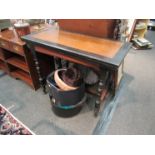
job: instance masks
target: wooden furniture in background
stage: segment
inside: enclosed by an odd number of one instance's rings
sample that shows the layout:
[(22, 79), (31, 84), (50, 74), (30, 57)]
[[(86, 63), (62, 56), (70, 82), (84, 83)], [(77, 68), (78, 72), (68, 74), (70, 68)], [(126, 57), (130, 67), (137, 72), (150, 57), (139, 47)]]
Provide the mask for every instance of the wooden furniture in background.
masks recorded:
[(79, 33), (88, 35), (97, 37), (106, 38), (113, 38), (114, 29), (116, 25), (116, 20), (110, 19), (58, 19), (57, 21), (59, 25), (60, 29), (71, 32)]
[[(12, 29), (7, 29), (1, 32), (0, 33), (0, 70), (2, 70), (4, 71), (14, 78), (22, 80), (32, 87), (32, 88), (36, 90), (41, 87), (40, 86), (38, 74), (36, 69), (33, 55), (30, 51), (26, 45), (26, 43), (19, 38), (14, 28), (10, 28)], [(53, 59), (46, 56), (38, 55), (38, 60), (41, 65), (40, 70), (41, 68), (42, 76), (45, 77), (46, 77), (53, 68)], [(47, 24), (42, 24), (38, 25), (30, 26), (31, 32), (37, 32), (44, 29), (45, 30), (49, 28), (51, 26)]]
[(29, 85), (34, 89), (38, 89), (39, 87), (38, 75), (37, 74), (32, 55), (27, 50), (25, 42), (21, 41), (18, 37), (15, 30), (13, 29), (11, 30), (7, 30), (0, 32), (0, 69), (4, 71), (14, 78), (23, 80), (25, 82)]

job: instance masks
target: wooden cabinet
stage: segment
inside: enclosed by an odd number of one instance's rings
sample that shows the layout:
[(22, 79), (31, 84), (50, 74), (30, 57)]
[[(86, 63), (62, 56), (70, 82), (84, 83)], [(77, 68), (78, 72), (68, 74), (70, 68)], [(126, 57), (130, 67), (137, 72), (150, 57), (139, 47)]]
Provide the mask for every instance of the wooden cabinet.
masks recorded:
[(29, 85), (35, 90), (39, 88), (39, 82), (38, 77), (34, 63), (34, 61), (27, 56), (30, 56), (31, 54), (27, 48), (25, 42), (21, 41), (14, 30), (6, 30), (1, 32), (0, 33), (0, 70), (2, 70), (7, 73), (11, 76), (16, 79), (19, 79), (25, 82)]
[(9, 43), (8, 42), (1, 39), (0, 42), (0, 47), (4, 48), (5, 49), (9, 49)]
[(116, 20), (112, 19), (57, 19), (57, 21), (59, 24), (60, 29), (72, 32), (84, 34), (97, 37), (106, 38), (113, 38), (114, 29), (116, 25)]
[(22, 46), (20, 46), (16, 44), (11, 44), (10, 47), (11, 51), (12, 51), (20, 55), (24, 56), (24, 47)]

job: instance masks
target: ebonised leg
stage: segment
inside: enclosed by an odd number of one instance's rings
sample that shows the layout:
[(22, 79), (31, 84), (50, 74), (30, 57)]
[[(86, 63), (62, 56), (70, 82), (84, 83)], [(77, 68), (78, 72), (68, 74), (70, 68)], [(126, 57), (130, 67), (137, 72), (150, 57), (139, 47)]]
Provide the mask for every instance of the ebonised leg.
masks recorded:
[(31, 52), (32, 52), (34, 63), (35, 61), (35, 66), (38, 74), (39, 80), (40, 85), (45, 95), (47, 93), (46, 86), (46, 77), (42, 77), (40, 69), (40, 67), (36, 52), (33, 45), (29, 43), (27, 45)]
[(101, 100), (100, 99), (101, 94), (104, 84), (102, 80), (100, 79), (98, 86), (98, 91), (97, 89), (98, 97), (98, 98), (95, 103), (94, 112), (95, 117), (97, 117), (99, 113), (100, 109)]
[(104, 78), (103, 80), (101, 75), (100, 77), (100, 81), (99, 81), (97, 93), (98, 93), (98, 98), (95, 103), (94, 113), (95, 117), (98, 116), (99, 112), (100, 112), (100, 108), (101, 104), (104, 100), (106, 97), (109, 90), (110, 85), (111, 81), (112, 80), (111, 75), (109, 71), (106, 71), (106, 73), (104, 77)]
[(101, 104), (100, 100), (96, 100), (95, 105), (94, 112), (94, 116), (97, 117), (99, 113), (100, 109), (100, 104)]

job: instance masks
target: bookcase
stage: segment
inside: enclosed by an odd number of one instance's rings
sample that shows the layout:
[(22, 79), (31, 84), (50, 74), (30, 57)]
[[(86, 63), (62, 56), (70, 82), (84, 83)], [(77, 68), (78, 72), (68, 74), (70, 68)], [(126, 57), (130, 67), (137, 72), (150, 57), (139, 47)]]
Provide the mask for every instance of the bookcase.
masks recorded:
[(24, 42), (19, 38), (18, 37), (15, 30), (13, 29), (9, 30), (5, 30), (1, 32), (0, 33), (0, 70), (2, 70), (12, 77), (16, 79), (19, 79), (23, 81), (33, 88), (35, 90), (39, 88), (39, 84), (38, 77), (35, 67), (34, 61), (32, 59), (31, 53), (26, 46), (25, 42)]

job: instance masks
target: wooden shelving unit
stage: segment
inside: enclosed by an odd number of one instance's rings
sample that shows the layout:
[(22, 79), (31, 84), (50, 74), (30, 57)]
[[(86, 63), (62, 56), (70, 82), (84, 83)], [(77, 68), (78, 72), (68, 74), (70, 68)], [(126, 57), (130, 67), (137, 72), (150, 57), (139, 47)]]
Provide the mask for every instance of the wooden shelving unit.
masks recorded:
[(3, 51), (0, 47), (0, 60), (4, 61), (5, 59), (3, 53)]
[(17, 79), (20, 79), (24, 81), (28, 84), (32, 86), (33, 88), (33, 85), (30, 75), (26, 72), (20, 69), (15, 69), (17, 70), (11, 71), (10, 75), (11, 73), (11, 77), (12, 76)]
[(1, 59), (0, 61), (0, 68), (3, 69), (4, 67), (4, 63)]
[(26, 47), (26, 43), (19, 39), (15, 31), (16, 30), (6, 30), (2, 32), (0, 32), (0, 70), (2, 70), (9, 74), (11, 76), (15, 78), (15, 79), (19, 79), (25, 82), (29, 85), (34, 89), (38, 89), (39, 87), (39, 83), (36, 70), (34, 66), (34, 62), (30, 54), (30, 53)]
[(0, 53), (0, 60), (3, 60), (4, 62), (4, 59), (2, 55)]
[(4, 61), (0, 60), (0, 69), (6, 72), (7, 72), (7, 69)]
[[(28, 84), (32, 87), (34, 88), (33, 81), (31, 77), (29, 68), (24, 56), (20, 56), (22, 55), (20, 53), (19, 55), (14, 53), (14, 52), (6, 50), (2, 48), (1, 47), (0, 54), (0, 69), (6, 72), (7, 72), (7, 70), (9, 70), (9, 74), (16, 79), (18, 79), (22, 80)], [(8, 67), (8, 69), (6, 68)]]
[(7, 72), (7, 67), (8, 65), (9, 74), (16, 79), (18, 79), (22, 80), (28, 84), (33, 88), (34, 88), (33, 81), (31, 77), (29, 68), (24, 56), (23, 57), (20, 55), (14, 53), (10, 51), (3, 49), (1, 49), (0, 54), (0, 69), (6, 72)]
[(21, 57), (13, 56), (15, 57), (12, 57), (6, 60), (8, 64), (10, 64), (23, 70), (28, 73), (29, 73), (29, 70), (27, 65), (24, 59)]

